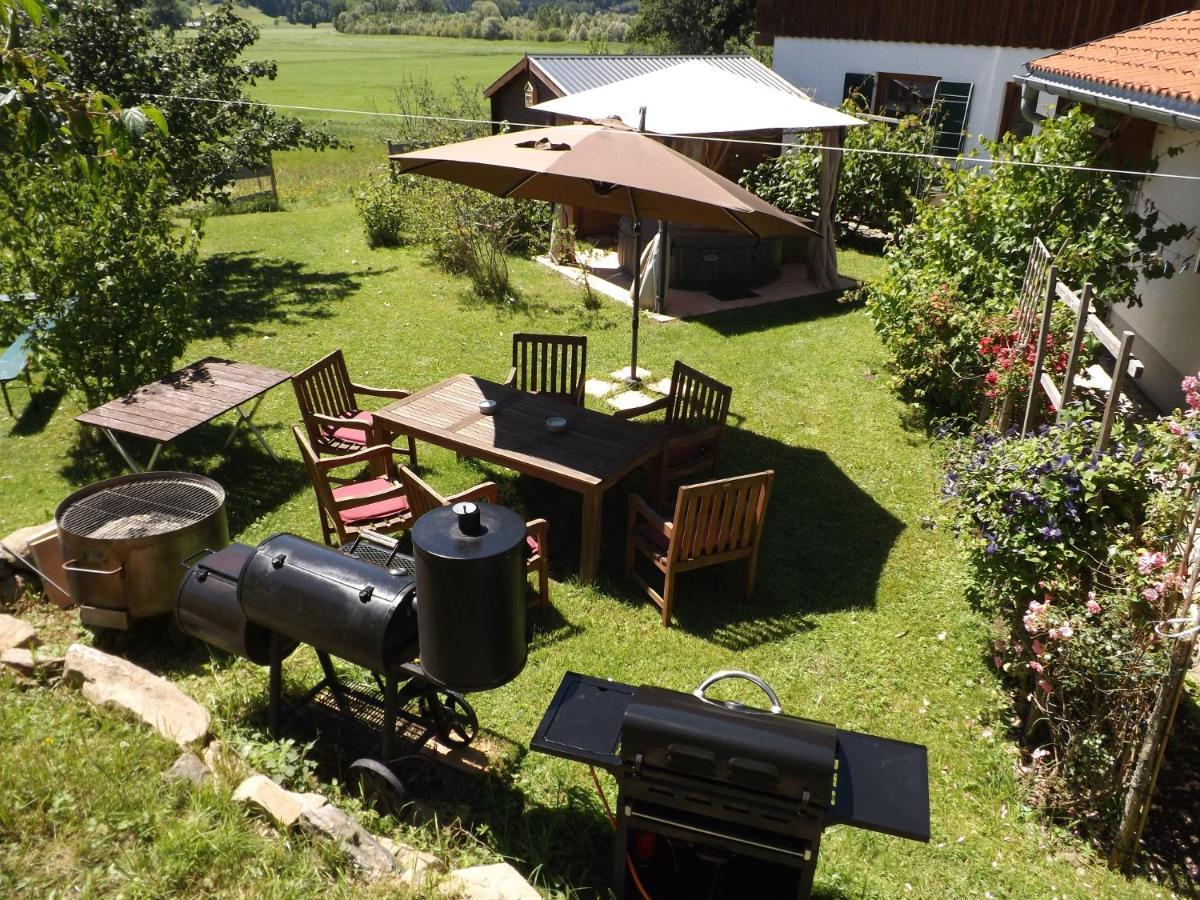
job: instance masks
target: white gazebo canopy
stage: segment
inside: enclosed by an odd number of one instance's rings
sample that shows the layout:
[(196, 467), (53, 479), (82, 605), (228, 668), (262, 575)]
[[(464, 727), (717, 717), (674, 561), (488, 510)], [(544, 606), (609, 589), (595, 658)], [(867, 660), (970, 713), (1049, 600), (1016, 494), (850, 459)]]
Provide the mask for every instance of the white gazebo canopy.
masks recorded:
[(645, 131), (663, 135), (690, 135), (723, 134), (769, 130), (800, 131), (840, 128), (864, 124), (861, 120), (812, 101), (798, 91), (785, 91), (700, 61), (692, 61), (537, 104), (531, 108), (565, 117), (593, 121), (618, 118), (631, 129), (639, 128), (641, 107), (646, 109)]

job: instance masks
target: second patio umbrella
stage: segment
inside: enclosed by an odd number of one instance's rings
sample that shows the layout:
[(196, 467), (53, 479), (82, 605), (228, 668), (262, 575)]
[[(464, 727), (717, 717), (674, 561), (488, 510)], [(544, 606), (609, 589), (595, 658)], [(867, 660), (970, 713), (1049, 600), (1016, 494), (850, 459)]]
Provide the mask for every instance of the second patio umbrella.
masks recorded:
[(553, 127), (499, 135), (392, 156), (402, 172), (426, 175), (485, 190), (501, 197), (533, 199), (566, 204), (632, 217), (637, 245), (634, 255), (632, 341), (630, 378), (636, 378), (640, 272), (640, 221), (649, 218), (723, 229), (759, 237), (816, 232), (808, 222), (785, 213), (731, 181), (644, 134), (616, 128), (582, 125)]

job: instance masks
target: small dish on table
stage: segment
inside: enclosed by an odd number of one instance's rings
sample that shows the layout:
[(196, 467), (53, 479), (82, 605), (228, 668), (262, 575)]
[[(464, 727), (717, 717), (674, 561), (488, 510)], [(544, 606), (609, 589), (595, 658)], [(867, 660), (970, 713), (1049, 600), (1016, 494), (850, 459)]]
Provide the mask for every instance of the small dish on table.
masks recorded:
[(546, 425), (548, 430), (553, 433), (562, 433), (568, 429), (569, 423), (567, 418), (559, 416), (554, 416), (546, 419)]

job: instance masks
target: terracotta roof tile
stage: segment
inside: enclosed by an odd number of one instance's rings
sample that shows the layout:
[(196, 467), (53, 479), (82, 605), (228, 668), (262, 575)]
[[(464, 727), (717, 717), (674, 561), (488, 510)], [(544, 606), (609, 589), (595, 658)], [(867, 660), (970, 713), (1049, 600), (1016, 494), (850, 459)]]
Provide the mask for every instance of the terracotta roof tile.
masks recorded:
[(1031, 62), (1028, 66), (1029, 72), (1061, 76), (1192, 103), (1200, 103), (1200, 10), (1192, 10), (1152, 22), (1111, 36), (1074, 47)]

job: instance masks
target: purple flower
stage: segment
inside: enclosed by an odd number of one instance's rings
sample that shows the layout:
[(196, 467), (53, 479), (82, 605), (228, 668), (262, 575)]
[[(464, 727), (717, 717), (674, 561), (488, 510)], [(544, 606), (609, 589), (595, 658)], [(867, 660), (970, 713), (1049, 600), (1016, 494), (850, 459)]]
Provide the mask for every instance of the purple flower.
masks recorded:
[(1038, 530), (1043, 539), (1047, 541), (1056, 541), (1061, 539), (1063, 535), (1062, 531), (1053, 523), (1052, 523)]

